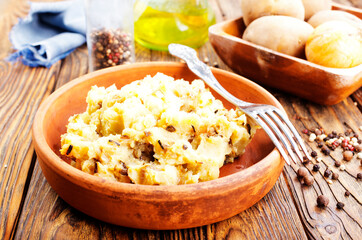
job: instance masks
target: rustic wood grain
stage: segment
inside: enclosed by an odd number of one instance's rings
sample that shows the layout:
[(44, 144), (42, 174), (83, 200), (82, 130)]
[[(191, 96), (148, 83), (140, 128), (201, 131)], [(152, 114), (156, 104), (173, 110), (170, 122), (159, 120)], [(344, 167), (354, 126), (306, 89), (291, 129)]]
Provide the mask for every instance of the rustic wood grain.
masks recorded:
[[(362, 170), (356, 158), (349, 162), (343, 162), (346, 166), (346, 171), (339, 171), (333, 165), (334, 161), (341, 158), (341, 151), (332, 152), (331, 156), (325, 156), (320, 152), (315, 143), (308, 143), (309, 150), (316, 150), (323, 160), (320, 164), (321, 168), (318, 173), (310, 172), (317, 180), (311, 188), (300, 184), (296, 177), (297, 166), (285, 167), (284, 172), (272, 190), (256, 205), (232, 218), (215, 224), (192, 229), (169, 231), (153, 231), (130, 229), (104, 223), (89, 217), (74, 209), (57, 196), (46, 181), (36, 160), (31, 142), (31, 125), (35, 112), (41, 101), (55, 89), (67, 82), (87, 72), (87, 52), (84, 46), (50, 68), (29, 68), (19, 63), (11, 64), (0, 60), (0, 227), (0, 239), (14, 239), (108, 239), (112, 238), (117, 239), (304, 239), (308, 238), (315, 239), (361, 239), (362, 212), (361, 203), (362, 194), (361, 181), (356, 181), (356, 174)], [(340, 104), (329, 107), (321, 106), (268, 88), (283, 105), (296, 128), (300, 131), (306, 128), (322, 127), (329, 131), (334, 130), (342, 133), (350, 127), (361, 136), (359, 128), (362, 124), (361, 106), (362, 100), (361, 89)], [(227, 1), (215, 0), (210, 2), (217, 8), (216, 15), (218, 21), (238, 16), (242, 13), (239, 8), (240, 0)], [(166, 61), (179, 61), (164, 52), (152, 51), (137, 45), (137, 61), (161, 60)], [(209, 43), (198, 50), (201, 59), (208, 58), (210, 66), (216, 62), (222, 69), (228, 69), (215, 54)], [(322, 174), (327, 166), (339, 173), (340, 177), (329, 186)], [(324, 193), (330, 200), (330, 205), (325, 209), (316, 208), (316, 196)], [(7, 33), (16, 18), (9, 17), (2, 22), (0, 15), (0, 30)], [(0, 54), (10, 53), (10, 45), (0, 42)], [(336, 209), (336, 201), (345, 202), (345, 208), (341, 210)], [(27, 7), (18, 6), (20, 10), (16, 16), (23, 14)], [(352, 193), (348, 198), (344, 196), (345, 189)], [(360, 4), (360, 1), (350, 1), (355, 4)], [(309, 171), (313, 165), (308, 166)]]
[[(27, 13), (29, 9), (29, 6), (26, 0), (13, 0), (11, 1), (0, 1), (0, 28), (3, 33), (9, 33), (13, 25), (14, 25), (18, 22), (18, 18), (24, 17)], [(3, 58), (7, 56), (11, 51), (11, 43), (8, 37), (1, 37), (0, 40), (0, 58)]]
[(34, 150), (31, 144), (31, 127), (33, 118), (38, 107), (43, 97), (49, 94), (52, 87), (56, 81), (54, 73), (59, 69), (60, 64), (56, 64), (51, 68), (46, 70), (41, 68), (29, 68), (23, 65), (19, 62), (12, 65), (1, 60), (0, 65), (0, 102), (1, 106), (0, 111), (0, 161), (1, 165), (0, 174), (1, 183), (0, 188), (0, 200), (1, 204), (0, 219), (0, 237), (7, 238), (14, 233), (16, 225), (26, 193), (27, 185), (32, 171), (31, 166), (34, 162), (33, 156)]
[[(361, 181), (356, 180), (357, 173), (361, 171), (360, 162), (355, 157), (349, 162), (342, 160), (342, 149), (337, 149), (331, 152), (330, 156), (326, 156), (321, 152), (316, 143), (309, 143), (310, 150), (315, 150), (319, 156), (323, 159), (319, 164), (321, 168), (318, 172), (313, 172), (312, 169), (313, 164), (306, 165), (310, 173), (315, 177), (315, 182), (312, 187), (302, 186), (296, 178), (296, 171), (300, 166), (286, 167), (284, 172), (292, 193), (295, 202), (308, 235), (312, 239), (359, 239), (362, 233), (361, 205), (362, 197), (362, 192)], [(362, 124), (362, 114), (358, 108), (351, 99), (347, 99), (340, 104), (330, 107), (324, 107), (294, 98), (287, 98), (279, 97), (279, 100), (286, 109), (295, 126), (299, 129), (314, 129), (318, 127), (322, 127), (329, 133), (334, 129), (339, 133), (344, 133), (347, 129), (352, 128), (358, 135), (362, 134), (358, 127)], [(327, 167), (340, 175), (338, 180), (332, 180), (333, 184), (328, 184), (323, 174)], [(316, 206), (316, 199), (318, 195), (325, 195), (331, 201), (326, 209), (321, 209)], [(334, 160), (340, 160), (346, 166), (346, 170), (342, 171), (334, 166)], [(345, 203), (344, 209), (340, 210), (336, 208), (337, 201)], [(344, 194), (346, 190), (351, 191), (351, 196), (345, 198)], [(304, 139), (308, 142), (308, 137), (303, 135)], [(314, 164), (318, 162), (313, 160)]]

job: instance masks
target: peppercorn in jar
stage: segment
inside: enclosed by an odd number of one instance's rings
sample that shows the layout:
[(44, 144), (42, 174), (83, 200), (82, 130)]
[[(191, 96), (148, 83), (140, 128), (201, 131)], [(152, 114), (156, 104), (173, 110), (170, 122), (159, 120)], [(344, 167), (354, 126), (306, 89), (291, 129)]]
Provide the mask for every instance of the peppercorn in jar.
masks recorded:
[(134, 62), (134, 39), (133, 35), (134, 31), (133, 22), (133, 0), (127, 0), (122, 1), (112, 0), (102, 1), (100, 0), (87, 0), (86, 3), (87, 27), (87, 42), (89, 57), (89, 70), (91, 71), (123, 64)]

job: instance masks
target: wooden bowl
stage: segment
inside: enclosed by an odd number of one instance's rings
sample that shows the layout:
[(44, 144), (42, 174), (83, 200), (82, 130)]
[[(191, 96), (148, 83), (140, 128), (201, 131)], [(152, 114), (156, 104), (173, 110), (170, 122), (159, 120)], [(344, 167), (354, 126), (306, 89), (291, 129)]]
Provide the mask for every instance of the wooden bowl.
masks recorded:
[[(212, 45), (219, 56), (228, 66), (236, 72), (262, 85), (271, 87), (285, 91), (320, 104), (331, 105), (338, 103), (347, 97), (362, 86), (362, 65), (346, 69), (330, 68), (321, 66), (307, 61), (307, 60), (283, 54), (247, 41), (241, 38), (246, 27), (245, 26), (242, 17), (235, 19), (219, 23), (209, 28), (209, 38)], [(350, 8), (340, 5), (334, 4), (332, 9), (339, 10), (344, 10), (357, 16), (362, 19), (362, 10), (354, 8)]]
[[(60, 135), (65, 132), (68, 119), (71, 115), (85, 111), (86, 107), (85, 98), (92, 85), (103, 86), (107, 87), (115, 83), (118, 88), (135, 80), (142, 79), (147, 75), (155, 75), (158, 71), (177, 78), (183, 78), (191, 81), (197, 77), (190, 72), (185, 64), (166, 62), (153, 62), (151, 63), (139, 63), (105, 69), (85, 75), (66, 84), (49, 96), (41, 105), (35, 117), (33, 128), (33, 140), (39, 163), (47, 180), (54, 190), (68, 203), (75, 208), (93, 217), (109, 223), (135, 228), (152, 229), (177, 229), (194, 227), (209, 224), (226, 219), (248, 208), (257, 202), (273, 187), (283, 168), (284, 162), (268, 137), (263, 130), (258, 130), (253, 140), (248, 146), (245, 154), (233, 163), (225, 165), (221, 170), (221, 178), (214, 180), (195, 184), (171, 186), (154, 186), (115, 182), (85, 173), (71, 166), (59, 157)], [(265, 90), (256, 84), (235, 74), (219, 69), (211, 69), (216, 77), (231, 93), (244, 100), (270, 104), (282, 109), (277, 100)], [(232, 106), (224, 101), (227, 107)]]

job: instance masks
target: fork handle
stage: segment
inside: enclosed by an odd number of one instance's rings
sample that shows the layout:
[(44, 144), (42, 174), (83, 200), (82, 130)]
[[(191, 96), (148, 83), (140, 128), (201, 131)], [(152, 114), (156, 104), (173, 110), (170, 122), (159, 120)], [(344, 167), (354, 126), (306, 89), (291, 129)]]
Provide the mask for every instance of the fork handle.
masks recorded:
[(246, 107), (256, 105), (251, 103), (245, 102), (237, 98), (224, 89), (214, 76), (208, 66), (198, 59), (196, 51), (193, 49), (184, 45), (178, 44), (170, 44), (168, 47), (169, 51), (172, 55), (176, 56), (184, 60), (188, 66), (191, 71), (196, 75), (205, 81), (210, 87), (227, 100), (239, 107)]

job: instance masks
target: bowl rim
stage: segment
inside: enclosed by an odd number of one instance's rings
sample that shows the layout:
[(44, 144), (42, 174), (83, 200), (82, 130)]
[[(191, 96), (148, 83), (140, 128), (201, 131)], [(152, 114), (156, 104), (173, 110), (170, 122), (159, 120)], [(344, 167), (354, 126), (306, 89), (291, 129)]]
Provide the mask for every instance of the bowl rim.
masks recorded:
[[(59, 175), (65, 178), (69, 181), (86, 189), (112, 197), (122, 194), (127, 194), (127, 198), (144, 199), (147, 195), (147, 200), (158, 201), (162, 201), (162, 197), (167, 191), (169, 200), (180, 200), (180, 195), (186, 199), (192, 199), (199, 198), (201, 194), (211, 196), (218, 195), (222, 192), (228, 192), (237, 187), (247, 178), (251, 176), (255, 170), (266, 169), (274, 165), (279, 165), (284, 160), (275, 148), (262, 159), (249, 167), (235, 173), (217, 179), (199, 183), (180, 185), (145, 185), (125, 183), (107, 180), (81, 171), (75, 168), (60, 158), (50, 147), (47, 143), (45, 138), (43, 124), (44, 118), (46, 113), (54, 101), (66, 91), (76, 85), (95, 77), (105, 73), (110, 74), (117, 71), (125, 71), (130, 68), (150, 68), (158, 66), (165, 66), (183, 68), (187, 67), (186, 63), (155, 61), (153, 62), (144, 62), (118, 66), (100, 70), (86, 74), (74, 79), (60, 87), (52, 93), (43, 101), (38, 109), (33, 122), (32, 133), (32, 137), (38, 160), (50, 168)], [(261, 92), (266, 95), (273, 101), (273, 105), (285, 112), (282, 106), (277, 99), (261, 86), (239, 75), (222, 69), (213, 68), (211, 71), (238, 78), (244, 82), (249, 86)], [(175, 196), (171, 193), (178, 194)]]

